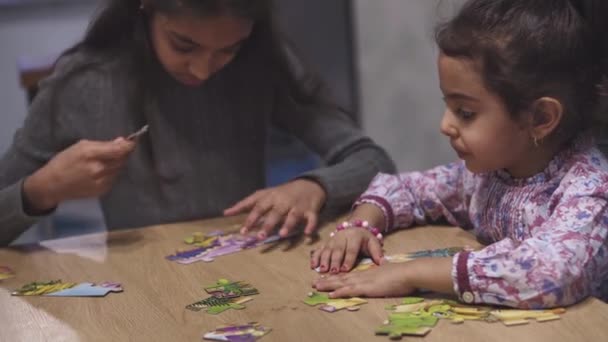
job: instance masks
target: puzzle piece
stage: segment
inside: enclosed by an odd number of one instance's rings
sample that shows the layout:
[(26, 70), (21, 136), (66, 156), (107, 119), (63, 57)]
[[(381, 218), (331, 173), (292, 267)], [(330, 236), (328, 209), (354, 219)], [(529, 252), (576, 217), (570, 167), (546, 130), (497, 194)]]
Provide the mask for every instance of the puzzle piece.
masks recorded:
[(306, 305), (315, 306), (322, 304), (318, 309), (328, 312), (333, 312), (345, 309), (349, 311), (358, 311), (358, 306), (367, 303), (367, 301), (363, 299), (355, 297), (346, 299), (331, 299), (325, 294), (314, 292), (310, 292), (307, 299), (303, 301)]
[(83, 282), (85, 283), (65, 283), (60, 280), (54, 280), (56, 281), (40, 282), (33, 282), (25, 285), (20, 289), (14, 291), (11, 295), (18, 296), (42, 296), (65, 297), (102, 297), (111, 292), (122, 292), (123, 290), (122, 286), (117, 283), (106, 282), (98, 284)]
[(251, 286), (250, 284), (240, 281), (233, 282), (226, 279), (220, 279), (217, 283), (211, 286), (206, 287), (205, 290), (208, 293), (218, 298), (232, 298), (236, 297), (245, 296), (255, 295), (259, 293), (257, 289)]
[(535, 319), (539, 322), (543, 322), (558, 319), (566, 310), (562, 308), (547, 310), (522, 310), (508, 309), (494, 310), (489, 307), (466, 306), (451, 300), (432, 300), (426, 301), (422, 298), (410, 297), (404, 299), (402, 304), (388, 306), (387, 310), (391, 311), (388, 320), (380, 327), (376, 329), (376, 335), (387, 335), (392, 339), (399, 339), (403, 336), (411, 335), (416, 336), (423, 336), (429, 333), (432, 327), (436, 326), (438, 319), (447, 319), (454, 323), (462, 323), (470, 320), (490, 322), (495, 322), (499, 321), (508, 326), (529, 323), (530, 319)]
[(205, 235), (201, 233), (194, 233), (191, 237), (187, 237), (184, 242), (197, 247), (184, 251), (179, 251), (174, 254), (167, 256), (166, 259), (177, 262), (181, 264), (189, 264), (200, 261), (211, 262), (216, 258), (220, 256), (236, 253), (242, 250), (256, 247), (263, 243), (258, 241), (256, 237), (252, 236), (246, 236), (236, 233), (224, 233), (220, 231), (216, 231)]
[(230, 309), (241, 310), (245, 308), (243, 304), (253, 299), (250, 297), (220, 298), (212, 296), (197, 302), (188, 305), (186, 308), (192, 311), (197, 311), (206, 310), (207, 313), (211, 314), (216, 315)]
[(206, 333), (203, 337), (205, 339), (217, 341), (238, 341), (245, 342), (254, 341), (259, 338), (260, 338), (269, 333), (272, 329), (262, 326), (256, 322), (240, 325), (231, 325), (218, 327), (216, 330)]
[(14, 271), (10, 268), (6, 266), (0, 266), (0, 280), (3, 280), (13, 278), (15, 275)]

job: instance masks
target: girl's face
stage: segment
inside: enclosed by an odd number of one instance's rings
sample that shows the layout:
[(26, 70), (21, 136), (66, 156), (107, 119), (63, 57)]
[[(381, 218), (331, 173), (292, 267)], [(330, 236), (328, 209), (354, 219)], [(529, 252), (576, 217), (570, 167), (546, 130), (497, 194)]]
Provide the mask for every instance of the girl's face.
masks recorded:
[(527, 177), (536, 172), (530, 169), (529, 161), (531, 148), (529, 131), (524, 123), (515, 121), (509, 114), (500, 98), (488, 91), (484, 86), (480, 74), (468, 60), (452, 58), (441, 54), (438, 59), (438, 67), (440, 82), (440, 87), (446, 103), (446, 109), (441, 124), (441, 132), (449, 138), (452, 146), (460, 158), (464, 160), (468, 169), (473, 172), (479, 173), (505, 169), (514, 177)]
[(188, 86), (198, 86), (233, 60), (243, 43), (251, 34), (253, 27), (253, 21), (228, 15), (215, 17), (201, 18), (189, 15), (167, 15), (159, 13), (152, 15), (150, 23), (151, 40), (158, 59), (168, 73), (178, 81)]

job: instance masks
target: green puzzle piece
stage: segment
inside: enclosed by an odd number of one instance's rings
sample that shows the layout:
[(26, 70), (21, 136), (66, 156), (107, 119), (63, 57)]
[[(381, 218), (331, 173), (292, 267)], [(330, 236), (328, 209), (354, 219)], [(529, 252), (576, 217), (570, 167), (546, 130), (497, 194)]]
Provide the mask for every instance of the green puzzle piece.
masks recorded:
[(325, 294), (323, 294), (316, 292), (312, 292), (312, 294), (309, 294), (308, 298), (304, 300), (304, 304), (305, 303), (311, 306), (315, 306), (321, 304), (325, 304), (329, 302), (330, 301), (329, 297)]

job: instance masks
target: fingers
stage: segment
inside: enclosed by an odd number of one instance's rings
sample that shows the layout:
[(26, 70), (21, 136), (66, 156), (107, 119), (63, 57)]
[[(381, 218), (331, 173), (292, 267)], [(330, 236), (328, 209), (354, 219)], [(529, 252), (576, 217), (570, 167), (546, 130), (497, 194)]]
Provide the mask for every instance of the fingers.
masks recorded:
[(340, 270), (343, 272), (347, 272), (351, 270), (354, 266), (357, 259), (359, 253), (360, 241), (351, 241), (347, 243), (346, 250), (344, 260)]
[(328, 297), (333, 298), (354, 297), (362, 295), (363, 293), (361, 289), (360, 280), (358, 281), (357, 275), (347, 274), (343, 274), (339, 275), (331, 276), (318, 279), (312, 286), (319, 291), (329, 292)]
[(258, 233), (258, 239), (262, 240), (266, 238), (267, 236), (271, 235), (276, 226), (277, 226), (284, 216), (286, 211), (275, 207), (269, 210), (264, 216), (263, 223), (259, 232)]
[(315, 268), (319, 267), (321, 255), (323, 248), (318, 248), (320, 249), (316, 249), (311, 252), (311, 261), (310, 259), (312, 269), (317, 269)]
[(245, 221), (241, 230), (241, 233), (244, 234), (248, 233), (258, 222), (262, 216), (264, 216), (268, 211), (272, 209), (272, 202), (260, 202), (258, 201), (253, 208), (247, 217)]
[(301, 217), (295, 209), (291, 209), (287, 215), (279, 232), (280, 237), (284, 237), (286, 236), (295, 228), (299, 221), (300, 221)]
[(307, 224), (304, 230), (304, 234), (308, 235), (312, 234), (316, 229), (318, 224), (318, 217), (316, 212), (312, 212), (305, 213), (306, 221), (307, 219)]
[(229, 208), (224, 211), (224, 215), (229, 216), (236, 215), (241, 213), (250, 211), (254, 207), (260, 196), (262, 192), (258, 191), (238, 202)]
[(384, 260), (382, 246), (380, 242), (377, 238), (374, 237), (367, 240), (366, 253), (371, 257), (374, 262), (378, 265), (382, 264)]
[(341, 239), (335, 242), (334, 246), (331, 251), (329, 272), (332, 274), (336, 274), (340, 272), (342, 265), (346, 248), (347, 240)]
[(86, 158), (90, 160), (111, 161), (118, 161), (126, 158), (133, 150), (135, 146), (134, 142), (126, 140), (122, 138), (119, 138), (113, 141), (109, 142), (90, 141), (84, 142), (83, 148), (85, 149), (84, 153)]

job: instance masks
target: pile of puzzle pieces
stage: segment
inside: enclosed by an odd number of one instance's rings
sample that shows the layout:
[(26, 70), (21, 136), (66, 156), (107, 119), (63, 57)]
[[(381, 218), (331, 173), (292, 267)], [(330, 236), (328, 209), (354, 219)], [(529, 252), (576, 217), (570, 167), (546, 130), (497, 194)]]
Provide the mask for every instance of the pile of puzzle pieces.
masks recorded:
[(41, 296), (64, 297), (102, 297), (111, 292), (124, 292), (121, 284), (110, 282), (106, 282), (98, 284), (90, 283), (86, 282), (82, 283), (75, 283), (63, 282), (60, 280), (53, 280), (55, 281), (39, 282), (33, 282), (25, 285), (21, 288), (12, 292), (12, 296)]
[(361, 298), (356, 297), (343, 299), (332, 299), (328, 298), (327, 294), (323, 294), (316, 292), (310, 292), (307, 299), (303, 301), (306, 305), (315, 306), (322, 304), (319, 308), (320, 310), (332, 313), (340, 310), (345, 309), (349, 311), (358, 311), (361, 305), (367, 303), (367, 301)]
[(260, 338), (269, 333), (271, 329), (263, 326), (256, 322), (246, 323), (248, 324), (234, 325), (227, 325), (216, 328), (216, 330), (206, 333), (203, 337), (204, 339), (217, 341), (252, 342), (259, 338)]
[(440, 319), (446, 319), (454, 323), (462, 323), (469, 320), (492, 322), (501, 322), (508, 326), (527, 324), (532, 319), (542, 322), (560, 319), (560, 314), (565, 313), (566, 309), (560, 308), (545, 310), (494, 309), (486, 307), (465, 306), (454, 301), (446, 300), (426, 300), (422, 298), (409, 297), (404, 299), (402, 304), (386, 307), (391, 312), (387, 321), (375, 331), (376, 335), (387, 335), (392, 339), (400, 339), (403, 335), (422, 336), (427, 335)]
[(220, 279), (216, 284), (206, 287), (205, 286), (205, 291), (212, 296), (188, 305), (186, 308), (193, 311), (197, 311), (206, 310), (207, 313), (212, 314), (218, 314), (230, 309), (240, 310), (245, 308), (243, 304), (253, 299), (252, 296), (259, 293), (257, 289), (248, 284), (241, 281), (232, 281), (225, 279)]

